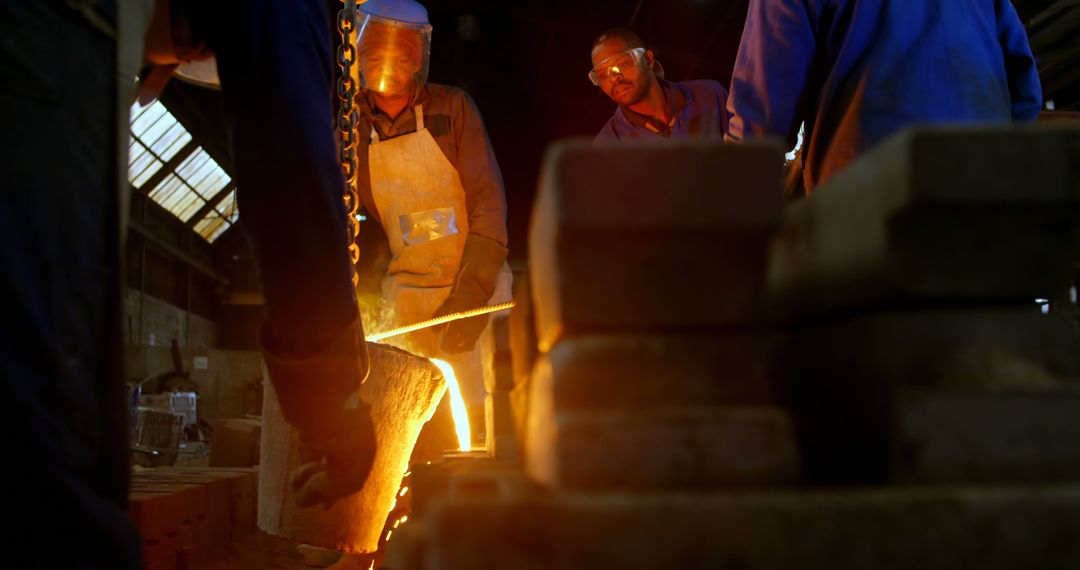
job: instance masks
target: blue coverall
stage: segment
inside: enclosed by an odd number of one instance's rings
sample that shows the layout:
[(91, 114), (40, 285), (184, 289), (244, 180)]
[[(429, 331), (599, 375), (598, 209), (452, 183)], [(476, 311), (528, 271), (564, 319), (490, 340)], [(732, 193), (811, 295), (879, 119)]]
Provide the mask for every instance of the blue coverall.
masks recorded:
[(904, 126), (915, 123), (1031, 121), (1041, 108), (1041, 89), (1036, 66), (1023, 25), (1009, 0), (751, 0), (727, 102), (731, 117), (727, 140), (738, 141), (769, 135), (785, 137), (792, 146), (801, 123), (805, 121), (804, 183), (808, 192), (839, 171), (866, 150)]

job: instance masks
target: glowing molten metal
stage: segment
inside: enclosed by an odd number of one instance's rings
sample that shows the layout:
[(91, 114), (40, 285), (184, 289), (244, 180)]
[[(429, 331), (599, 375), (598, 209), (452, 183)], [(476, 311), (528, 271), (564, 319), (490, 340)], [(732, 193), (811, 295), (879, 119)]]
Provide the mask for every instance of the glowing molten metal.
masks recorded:
[(430, 360), (441, 370), (446, 380), (451, 401), (452, 414), (459, 443), (459, 451), (471, 451), (471, 433), (464, 401), (453, 369), (447, 362), (437, 359)]

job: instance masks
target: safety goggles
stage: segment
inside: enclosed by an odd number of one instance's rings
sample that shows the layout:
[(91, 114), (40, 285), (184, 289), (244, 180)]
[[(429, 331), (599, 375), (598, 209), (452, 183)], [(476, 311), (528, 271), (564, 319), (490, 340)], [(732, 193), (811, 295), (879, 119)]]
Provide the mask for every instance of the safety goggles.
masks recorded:
[(613, 55), (606, 58), (598, 65), (588, 72), (589, 79), (593, 85), (598, 86), (604, 81), (608, 81), (613, 74), (622, 75), (627, 69), (631, 68), (640, 63), (647, 49), (643, 47), (636, 47)]

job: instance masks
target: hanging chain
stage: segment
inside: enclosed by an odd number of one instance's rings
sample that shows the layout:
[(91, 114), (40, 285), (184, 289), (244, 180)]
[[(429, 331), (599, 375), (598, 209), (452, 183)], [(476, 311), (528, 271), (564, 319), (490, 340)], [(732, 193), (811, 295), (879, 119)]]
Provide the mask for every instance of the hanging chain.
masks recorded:
[[(341, 42), (337, 52), (337, 61), (341, 71), (337, 84), (337, 94), (340, 101), (337, 118), (337, 126), (339, 145), (339, 161), (345, 181), (345, 189), (344, 200), (347, 212), (348, 233), (350, 258), (354, 266), (358, 262), (360, 254), (358, 242), (359, 222), (357, 215), (360, 201), (357, 186), (357, 156), (356, 152), (358, 115), (354, 101), (357, 90), (357, 83), (353, 78), (352, 71), (356, 62), (356, 48), (352, 35), (355, 29), (357, 0), (342, 0), (344, 6), (337, 14), (337, 29), (341, 37)], [(354, 287), (358, 282), (358, 275), (354, 269), (352, 277)]]

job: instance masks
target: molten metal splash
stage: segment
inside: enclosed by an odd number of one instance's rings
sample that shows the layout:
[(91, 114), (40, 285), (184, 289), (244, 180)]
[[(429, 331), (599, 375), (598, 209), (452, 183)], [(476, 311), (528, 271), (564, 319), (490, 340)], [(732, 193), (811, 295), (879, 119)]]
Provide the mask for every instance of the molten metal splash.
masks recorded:
[(431, 362), (441, 370), (447, 382), (451, 401), (452, 414), (459, 443), (459, 451), (471, 451), (471, 432), (465, 405), (455, 374), (449, 363), (438, 359), (431, 359)]

